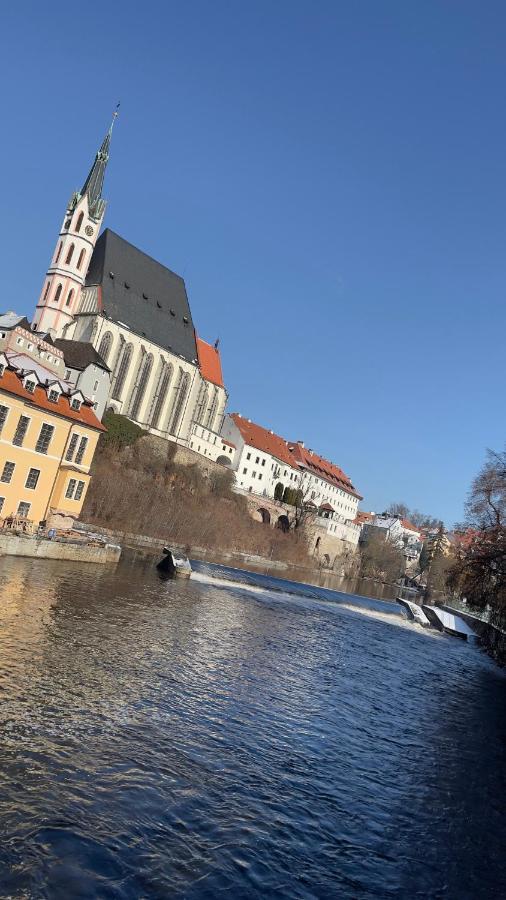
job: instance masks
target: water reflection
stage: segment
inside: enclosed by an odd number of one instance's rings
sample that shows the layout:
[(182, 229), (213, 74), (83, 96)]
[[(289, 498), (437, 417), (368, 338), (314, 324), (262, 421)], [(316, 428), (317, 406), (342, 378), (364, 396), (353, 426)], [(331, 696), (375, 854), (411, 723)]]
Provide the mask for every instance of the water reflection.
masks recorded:
[(363, 601), (314, 588), (296, 589), (286, 582), (201, 565), (191, 582), (160, 582), (151, 560), (133, 555), (115, 569), (2, 558), (0, 573), (0, 688), (2, 692), (0, 754), (5, 783), (1, 801), (4, 842), (0, 860), (0, 896), (68, 898), (215, 897), (227, 891), (230, 897), (501, 897), (506, 889), (504, 792), (506, 700), (504, 675), (481, 652), (458, 641), (409, 626), (396, 604)]

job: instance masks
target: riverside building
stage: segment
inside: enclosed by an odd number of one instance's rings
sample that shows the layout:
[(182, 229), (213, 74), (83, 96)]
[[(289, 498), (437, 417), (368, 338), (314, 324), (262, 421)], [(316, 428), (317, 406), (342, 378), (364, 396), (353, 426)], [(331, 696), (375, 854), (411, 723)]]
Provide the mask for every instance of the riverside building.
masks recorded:
[(227, 399), (217, 341), (214, 346), (197, 337), (183, 279), (109, 229), (100, 234), (106, 207), (102, 194), (112, 135), (111, 125), (81, 190), (73, 193), (67, 205), (54, 251), (36, 308), (32, 328), (37, 333), (46, 333), (63, 346), (72, 340), (91, 344), (110, 371), (110, 389), (106, 408), (126, 416), (151, 433), (188, 446), (194, 422), (215, 433), (219, 432)]
[(58, 513), (76, 518), (81, 510), (90, 480), (90, 468), (99, 436), (104, 429), (92, 408), (92, 404), (80, 391), (48, 369), (26, 357), (20, 360), (19, 355), (7, 351), (0, 353), (0, 516), (3, 520), (15, 517), (36, 525)]

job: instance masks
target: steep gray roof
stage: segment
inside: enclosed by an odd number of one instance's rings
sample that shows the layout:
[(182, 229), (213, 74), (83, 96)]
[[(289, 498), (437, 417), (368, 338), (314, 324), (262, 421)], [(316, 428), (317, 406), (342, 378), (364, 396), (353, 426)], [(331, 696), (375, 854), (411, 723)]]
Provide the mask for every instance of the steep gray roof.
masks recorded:
[(87, 342), (62, 339), (54, 339), (54, 345), (63, 352), (65, 362), (68, 367), (82, 371), (90, 364), (94, 364), (108, 372), (111, 371), (102, 358), (91, 344)]
[(139, 335), (160, 346), (180, 355), (189, 362), (197, 361), (197, 352), (194, 329), (184, 280), (179, 276), (107, 228), (99, 237), (92, 256), (86, 280), (86, 285), (101, 285), (101, 311), (112, 320), (126, 325)]
[(17, 325), (29, 331), (31, 330), (31, 326), (26, 317), (19, 315), (12, 311), (9, 311), (0, 315), (0, 326), (9, 329), (15, 328)]

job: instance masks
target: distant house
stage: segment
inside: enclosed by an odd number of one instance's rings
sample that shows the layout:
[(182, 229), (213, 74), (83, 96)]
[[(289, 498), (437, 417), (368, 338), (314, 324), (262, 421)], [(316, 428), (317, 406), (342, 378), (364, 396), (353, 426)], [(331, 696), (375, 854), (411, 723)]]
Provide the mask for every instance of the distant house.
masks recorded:
[(55, 339), (54, 344), (63, 353), (65, 362), (65, 378), (83, 392), (93, 403), (97, 417), (102, 420), (110, 390), (110, 369), (95, 349), (92, 344), (85, 342), (60, 339)]

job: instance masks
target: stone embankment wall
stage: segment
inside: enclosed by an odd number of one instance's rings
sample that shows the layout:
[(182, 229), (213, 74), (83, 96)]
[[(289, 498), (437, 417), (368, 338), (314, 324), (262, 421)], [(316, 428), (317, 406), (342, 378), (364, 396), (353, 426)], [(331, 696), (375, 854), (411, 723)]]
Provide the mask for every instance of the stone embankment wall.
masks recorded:
[(26, 536), (20, 536), (12, 534), (0, 534), (0, 554), (47, 559), (87, 562), (98, 564), (111, 563), (117, 562), (121, 554), (121, 548), (116, 545), (109, 545), (102, 547), (76, 543), (52, 541), (46, 539)]
[(497, 627), (477, 617), (445, 604), (438, 604), (442, 610), (455, 614), (464, 620), (475, 632), (478, 635), (480, 644), (484, 647), (488, 654), (501, 666), (506, 666), (506, 632), (502, 631)]

